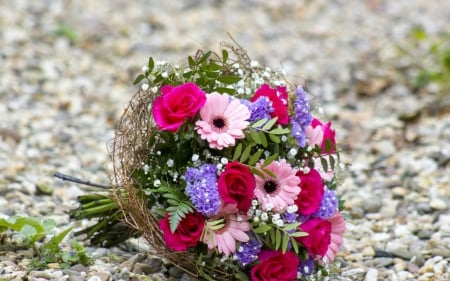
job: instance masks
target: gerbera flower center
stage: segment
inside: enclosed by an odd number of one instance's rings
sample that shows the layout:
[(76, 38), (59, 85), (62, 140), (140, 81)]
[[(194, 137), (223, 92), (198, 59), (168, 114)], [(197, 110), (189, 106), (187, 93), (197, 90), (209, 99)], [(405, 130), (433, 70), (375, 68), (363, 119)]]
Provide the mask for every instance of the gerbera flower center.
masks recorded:
[(213, 117), (212, 124), (216, 130), (220, 130), (218, 131), (224, 130), (227, 125), (226, 119), (220, 116), (219, 116), (214, 118)]
[(264, 184), (263, 187), (266, 193), (271, 194), (277, 191), (278, 187), (278, 183), (276, 181), (269, 179), (271, 180), (267, 180)]
[(215, 230), (215, 233), (220, 234), (221, 234), (228, 230), (229, 227), (231, 222), (230, 221), (229, 216), (219, 216), (217, 219), (217, 221), (223, 221), (217, 226), (221, 227)]

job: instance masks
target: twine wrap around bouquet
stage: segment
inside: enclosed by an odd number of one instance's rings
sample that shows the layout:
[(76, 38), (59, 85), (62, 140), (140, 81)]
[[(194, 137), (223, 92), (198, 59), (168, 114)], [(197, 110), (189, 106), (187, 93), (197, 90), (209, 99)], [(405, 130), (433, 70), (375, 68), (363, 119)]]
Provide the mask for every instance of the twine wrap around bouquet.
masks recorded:
[(243, 49), (225, 44), (221, 54), (200, 51), (179, 65), (153, 61), (152, 57), (134, 82), (142, 87), (131, 100), (117, 126), (111, 155), (114, 167), (114, 197), (123, 212), (125, 223), (141, 232), (157, 254), (193, 276), (209, 280), (294, 280), (327, 274), (327, 266), (333, 259), (343, 242), (345, 223), (340, 212), (341, 205), (335, 191), (339, 183), (337, 175), (339, 159), (331, 123), (323, 123), (312, 116), (307, 94), (301, 86), (295, 87), (287, 82), (282, 72), (269, 69), (250, 59)]

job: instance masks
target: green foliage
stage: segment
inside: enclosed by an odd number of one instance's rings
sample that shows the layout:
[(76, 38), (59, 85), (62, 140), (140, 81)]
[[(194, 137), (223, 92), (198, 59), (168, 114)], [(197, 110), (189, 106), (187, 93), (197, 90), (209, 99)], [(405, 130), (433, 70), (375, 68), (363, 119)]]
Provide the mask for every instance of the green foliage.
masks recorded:
[(39, 242), (49, 235), (53, 235), (56, 224), (54, 220), (28, 217), (14, 217), (7, 219), (0, 219), (0, 233), (9, 230), (15, 231), (23, 237), (23, 246), (32, 248), (35, 256), (31, 261), (31, 267), (35, 269), (45, 269), (47, 264), (58, 262), (61, 266), (66, 268), (79, 263), (86, 265), (90, 264), (90, 259), (85, 250), (81, 245), (76, 242), (72, 242), (72, 250), (61, 250), (60, 246), (63, 240), (71, 231), (72, 227), (66, 229), (58, 234), (56, 234), (45, 242), (40, 243), (40, 247), (37, 246)]
[(441, 34), (437, 36), (433, 36), (427, 33), (426, 30), (419, 26), (411, 30), (411, 38), (414, 40), (410, 46), (401, 46), (400, 48), (403, 54), (407, 54), (414, 60), (419, 57), (421, 61), (416, 61), (412, 68), (417, 68), (418, 71), (413, 80), (413, 86), (417, 88), (423, 88), (433, 83), (437, 85), (440, 93), (444, 94), (450, 92), (450, 33)]
[(58, 36), (64, 37), (64, 38), (68, 39), (71, 44), (74, 44), (79, 38), (79, 37), (74, 28), (68, 24), (64, 22), (60, 22), (58, 27), (55, 33)]

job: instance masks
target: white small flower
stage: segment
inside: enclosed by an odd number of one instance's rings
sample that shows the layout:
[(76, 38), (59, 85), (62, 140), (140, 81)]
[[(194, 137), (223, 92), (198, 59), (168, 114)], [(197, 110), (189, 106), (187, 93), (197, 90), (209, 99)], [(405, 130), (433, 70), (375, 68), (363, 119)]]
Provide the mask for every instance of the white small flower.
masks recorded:
[(311, 152), (313, 148), (311, 146), (307, 146), (306, 150), (309, 152)]
[(237, 91), (238, 94), (244, 94), (245, 92), (246, 91), (242, 88), (238, 88)]
[(192, 159), (193, 162), (195, 162), (199, 159), (199, 155), (197, 154), (193, 154), (191, 159)]
[(277, 220), (275, 223), (278, 227), (282, 227), (284, 224), (283, 220), (279, 219), (281, 220)]
[(220, 160), (220, 162), (224, 165), (226, 165), (228, 163), (228, 159), (224, 157), (223, 156)]
[(268, 219), (268, 214), (264, 212), (264, 213), (261, 214), (261, 220), (263, 221), (267, 221)]
[(253, 60), (250, 62), (250, 66), (254, 68), (254, 67), (258, 67), (259, 66), (259, 62), (257, 61)]
[(223, 167), (224, 166), (220, 163), (219, 163), (216, 165), (217, 169), (217, 170), (221, 170)]
[(267, 211), (271, 211), (273, 207), (273, 204), (271, 203), (267, 203), (266, 205), (266, 209)]
[(149, 170), (149, 166), (146, 164), (143, 166), (144, 174), (148, 174)]
[(286, 142), (287, 140), (287, 136), (283, 135), (282, 134), (281, 140), (282, 142)]
[(149, 87), (149, 84), (145, 83), (144, 82), (141, 86), (141, 88), (143, 91), (147, 91)]
[(252, 200), (252, 206), (256, 207), (258, 205), (258, 201), (256, 200)]
[(174, 161), (172, 159), (168, 159), (166, 164), (167, 164), (168, 167), (173, 167), (174, 165)]
[(161, 61), (157, 61), (156, 64), (156, 65), (161, 66), (168, 64), (167, 63), (167, 61), (163, 60), (159, 60)]
[(168, 78), (168, 73), (165, 71), (161, 73), (161, 76), (164, 78)]
[(159, 157), (161, 155), (161, 151), (158, 150), (156, 153)]
[(142, 68), (142, 72), (147, 72), (149, 70), (148, 66), (143, 66)]
[(154, 180), (154, 184), (153, 182), (154, 187), (159, 187), (161, 185), (161, 181), (158, 179)]
[(280, 219), (280, 214), (277, 213), (273, 215), (272, 218), (272, 222), (276, 223), (274, 222)]
[(241, 66), (237, 63), (234, 63), (232, 66), (237, 69), (241, 68), (239, 67)]
[(310, 172), (310, 168), (306, 166), (306, 167), (303, 168), (303, 173), (308, 174)]
[(151, 93), (157, 93), (158, 91), (158, 87), (154, 86), (156, 87), (152, 87), (151, 91), (153, 92)]
[(253, 220), (255, 222), (259, 222), (259, 218), (258, 217), (254, 217)]
[(298, 151), (297, 149), (293, 148), (291, 148), (288, 153), (288, 155), (292, 157), (296, 156), (296, 155)]

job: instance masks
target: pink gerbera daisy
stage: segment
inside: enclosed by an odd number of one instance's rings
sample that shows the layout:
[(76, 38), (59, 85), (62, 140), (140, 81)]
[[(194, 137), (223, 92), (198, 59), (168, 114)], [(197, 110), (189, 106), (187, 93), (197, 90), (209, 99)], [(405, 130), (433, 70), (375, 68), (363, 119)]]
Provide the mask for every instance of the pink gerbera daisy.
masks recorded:
[(249, 237), (245, 232), (250, 230), (250, 225), (248, 222), (246, 217), (240, 216), (239, 217), (235, 214), (224, 214), (217, 217), (206, 222), (205, 233), (203, 237), (203, 242), (207, 244), (209, 249), (217, 248), (217, 251), (224, 254), (228, 256), (236, 251), (236, 241), (245, 242), (249, 242)]
[(200, 134), (202, 139), (206, 139), (208, 141), (210, 148), (222, 150), (223, 148), (235, 145), (235, 139), (243, 139), (245, 136), (242, 130), (250, 124), (247, 120), (251, 114), (248, 108), (237, 99), (232, 99), (226, 94), (212, 93), (207, 95), (207, 99), (205, 104), (200, 111), (201, 120), (196, 121), (196, 131)]
[(327, 219), (331, 224), (331, 240), (328, 249), (325, 254), (323, 258), (324, 262), (330, 262), (334, 260), (335, 255), (339, 250), (343, 243), (343, 235), (346, 229), (345, 221), (344, 220), (342, 216), (339, 212), (336, 212), (336, 213)]
[[(277, 177), (275, 178), (269, 176), (262, 171), (265, 176), (262, 178), (256, 174), (256, 184), (255, 195), (262, 206), (263, 210), (269, 210), (271, 209), (276, 212), (279, 212), (289, 205), (293, 205), (297, 196), (301, 190), (299, 186), (300, 178), (296, 176), (297, 170), (292, 168), (290, 164), (284, 159), (279, 162), (274, 161), (264, 168), (274, 173), (273, 174)], [(259, 168), (262, 164), (258, 163), (255, 167)]]

